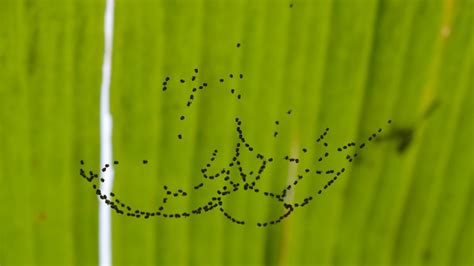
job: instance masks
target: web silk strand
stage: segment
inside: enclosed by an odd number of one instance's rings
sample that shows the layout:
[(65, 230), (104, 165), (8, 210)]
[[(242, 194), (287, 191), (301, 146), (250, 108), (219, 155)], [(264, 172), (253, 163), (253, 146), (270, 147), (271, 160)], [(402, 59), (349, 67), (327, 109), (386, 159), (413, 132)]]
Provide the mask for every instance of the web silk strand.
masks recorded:
[[(111, 71), (113, 35), (114, 13), (114, 0), (106, 0), (106, 6), (104, 18), (104, 53), (102, 69), (101, 95), (100, 104), (100, 135), (101, 139), (100, 148), (100, 164), (104, 165), (112, 162), (112, 116), (110, 112), (110, 93)], [(112, 247), (111, 224), (111, 210), (104, 202), (99, 199), (99, 265), (103, 266), (108, 265), (112, 265)], [(112, 190), (114, 178), (114, 172), (112, 167), (105, 172), (103, 177), (106, 181), (101, 184), (101, 191), (107, 196)]]

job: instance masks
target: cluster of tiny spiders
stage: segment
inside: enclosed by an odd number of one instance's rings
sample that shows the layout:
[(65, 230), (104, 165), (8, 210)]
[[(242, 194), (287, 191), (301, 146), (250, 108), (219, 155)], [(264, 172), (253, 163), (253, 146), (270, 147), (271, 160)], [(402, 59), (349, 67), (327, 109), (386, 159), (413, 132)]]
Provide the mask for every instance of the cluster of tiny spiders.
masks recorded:
[[(242, 190), (256, 193), (275, 200), (284, 206), (285, 212), (280, 216), (268, 221), (257, 222), (256, 225), (260, 227), (277, 224), (287, 217), (297, 208), (301, 208), (307, 205), (313, 200), (313, 196), (319, 195), (333, 184), (341, 174), (345, 172), (345, 167), (338, 170), (330, 169), (304, 169), (304, 173), (297, 176), (290, 185), (283, 187), (280, 193), (261, 190), (256, 183), (261, 179), (268, 164), (272, 163), (277, 160), (256, 152), (253, 147), (245, 138), (241, 120), (238, 116), (235, 120), (238, 139), (236, 143), (233, 158), (228, 162), (227, 166), (216, 172), (210, 173), (212, 164), (218, 155), (218, 149), (214, 150), (209, 160), (200, 171), (200, 175), (203, 179), (214, 180), (221, 178), (224, 180), (224, 185), (215, 191), (215, 194), (211, 195), (208, 202), (187, 212), (171, 212), (165, 209), (169, 198), (187, 197), (189, 193), (182, 189), (171, 190), (164, 184), (165, 195), (162, 200), (162, 204), (157, 210), (142, 210), (131, 206), (119, 199), (112, 191), (107, 195), (100, 190), (97, 182), (106, 182), (103, 176), (91, 170), (87, 173), (81, 166), (80, 175), (91, 184), (92, 188), (100, 199), (118, 214), (125, 215), (129, 217), (142, 218), (146, 219), (156, 216), (167, 218), (184, 218), (205, 213), (217, 209), (227, 218), (234, 223), (244, 225), (245, 221), (237, 219), (223, 209), (224, 199), (233, 193)], [(321, 188), (314, 190), (318, 194), (306, 196), (302, 202), (292, 203), (287, 202), (287, 193), (296, 187), (305, 176), (310, 174), (323, 175), (332, 175), (331, 179)], [(261, 162), (257, 171), (243, 169), (240, 157), (242, 150), (246, 150), (251, 153)], [(208, 82), (194, 85), (186, 103), (187, 108), (191, 107), (197, 96), (208, 87)], [(327, 150), (329, 146), (324, 140), (329, 131), (328, 127), (315, 142), (322, 143), (325, 151), (318, 159), (318, 163), (331, 156)], [(187, 82), (191, 84), (196, 83), (199, 69), (195, 68), (193, 74), (189, 80), (179, 79), (179, 83), (183, 84)], [(240, 74), (228, 73), (226, 78), (222, 77), (217, 80), (220, 84), (224, 83), (226, 79), (238, 78), (243, 79), (244, 75)], [(338, 153), (357, 147), (353, 141), (337, 149)], [(296, 164), (300, 163), (300, 158), (293, 158), (286, 154), (281, 160)], [(242, 100), (242, 95), (236, 88), (229, 88), (230, 93), (238, 100)], [(169, 88), (170, 77), (165, 77), (162, 86), (162, 91), (166, 92)], [(357, 155), (356, 153), (346, 155), (347, 161), (352, 162)], [(238, 172), (239, 181), (229, 178), (234, 171)], [(200, 190), (205, 184), (201, 182), (193, 186), (194, 190)], [(112, 164), (105, 164), (100, 171), (104, 173), (110, 168)], [(368, 141), (374, 140), (377, 136), (375, 132), (369, 137)], [(182, 121), (186, 119), (185, 115), (181, 114), (178, 119)], [(177, 136), (179, 140), (183, 140), (183, 136), (180, 132)], [(362, 149), (366, 146), (362, 142), (357, 149)], [(278, 131), (274, 131), (273, 137), (278, 138)], [(308, 152), (308, 148), (302, 148), (303, 154)], [(148, 164), (148, 160), (142, 160), (143, 165)], [(292, 111), (288, 110), (286, 115), (291, 115)], [(113, 165), (118, 165), (119, 161), (114, 161)], [(240, 48), (241, 44), (237, 42), (236, 47)], [(293, 9), (293, 2), (288, 6)], [(275, 121), (278, 128), (280, 121)], [(79, 164), (85, 165), (82, 159)], [(383, 130), (379, 128), (378, 133)]]
[[(256, 152), (254, 148), (246, 139), (242, 127), (243, 122), (238, 116), (235, 120), (235, 128), (238, 135), (233, 157), (223, 169), (210, 174), (210, 169), (218, 154), (218, 149), (214, 150), (211, 157), (199, 173), (203, 179), (215, 180), (220, 178), (224, 179), (224, 185), (215, 191), (215, 194), (209, 196), (209, 201), (194, 209), (183, 212), (171, 212), (165, 208), (169, 198), (186, 197), (190, 194), (183, 189), (172, 190), (164, 186), (165, 195), (159, 208), (155, 210), (142, 210), (131, 206), (119, 198), (112, 192), (107, 195), (101, 191), (96, 181), (105, 182), (103, 177), (91, 170), (87, 173), (82, 167), (79, 174), (86, 180), (92, 184), (92, 188), (100, 199), (118, 214), (138, 218), (147, 218), (158, 216), (166, 218), (184, 218), (205, 213), (217, 209), (229, 220), (237, 224), (244, 225), (245, 221), (236, 219), (223, 208), (223, 203), (226, 197), (239, 190), (250, 191), (272, 199), (283, 205), (285, 212), (280, 216), (272, 220), (257, 222), (256, 225), (260, 227), (277, 224), (287, 217), (297, 208), (301, 208), (309, 204), (317, 195), (321, 195), (328, 188), (345, 172), (345, 168), (336, 169), (315, 169), (305, 168), (303, 173), (294, 178), (291, 184), (282, 188), (280, 193), (261, 190), (256, 183), (261, 179), (268, 164), (275, 163), (275, 159)], [(314, 190), (314, 195), (309, 195), (300, 202), (292, 203), (287, 202), (287, 193), (296, 187), (305, 176), (314, 174), (319, 175), (328, 175), (332, 178), (322, 187)], [(335, 149), (339, 153), (345, 153), (345, 158), (350, 164), (358, 155), (357, 151), (362, 149), (367, 145), (363, 142), (357, 145), (354, 141)], [(244, 170), (240, 157), (243, 150), (253, 153), (260, 163), (258, 170)], [(324, 132), (317, 138), (316, 142), (321, 144), (324, 151), (316, 161), (320, 162), (329, 157), (329, 144), (324, 141), (330, 129), (326, 128)], [(190, 107), (194, 101), (196, 92), (209, 86), (206, 82), (193, 88), (186, 106)], [(285, 155), (281, 160), (296, 164), (300, 163), (301, 158), (296, 158)], [(380, 128), (368, 137), (369, 142), (375, 139), (378, 133), (382, 133), (382, 128)], [(230, 176), (235, 170), (239, 177), (239, 181), (231, 180)], [(167, 76), (163, 84), (163, 91), (167, 90), (168, 83), (171, 79)], [(104, 173), (110, 168), (112, 164), (105, 164), (100, 171)], [(201, 182), (193, 186), (194, 190), (202, 188), (205, 184)], [(308, 153), (308, 148), (302, 148), (302, 154)], [(195, 75), (191, 77), (191, 83), (197, 79)], [(274, 131), (273, 137), (278, 137), (278, 131)], [(148, 160), (142, 160), (143, 165), (148, 164)], [(293, 111), (289, 110), (285, 114), (291, 115)], [(114, 161), (113, 165), (118, 165), (120, 161)], [(198, 68), (194, 69), (195, 74), (199, 73)], [(280, 125), (280, 121), (275, 121), (276, 126)], [(356, 150), (352, 153), (347, 153), (351, 149)], [(229, 74), (229, 78), (233, 78), (234, 74)], [(237, 76), (243, 79), (243, 73)], [(224, 82), (224, 78), (220, 78), (219, 82)], [(180, 83), (185, 83), (185, 79), (181, 79)], [(184, 114), (178, 118), (184, 120)], [(240, 93), (236, 99), (241, 100)], [(183, 139), (180, 133), (177, 138)], [(85, 165), (82, 159), (79, 164)], [(236, 91), (231, 89), (231, 95)]]
[[(119, 214), (138, 218), (142, 217), (146, 219), (155, 216), (161, 216), (167, 218), (183, 218), (204, 213), (212, 210), (218, 208), (228, 219), (237, 224), (245, 224), (245, 221), (236, 219), (230, 214), (224, 210), (222, 206), (225, 197), (241, 189), (245, 191), (252, 191), (281, 202), (286, 210), (288, 211), (276, 219), (264, 222), (259, 222), (255, 224), (258, 226), (264, 226), (276, 224), (280, 222), (291, 214), (295, 208), (303, 207), (310, 203), (313, 199), (313, 195), (310, 195), (301, 202), (297, 203), (291, 203), (285, 202), (287, 192), (296, 187), (299, 181), (303, 179), (307, 174), (328, 175), (334, 176), (321, 188), (316, 191), (318, 196), (328, 188), (337, 180), (339, 176), (345, 172), (345, 167), (338, 170), (329, 169), (325, 170), (319, 169), (312, 170), (308, 168), (304, 169), (304, 174), (298, 175), (292, 183), (281, 190), (281, 194), (262, 190), (257, 187), (257, 181), (260, 180), (266, 168), (267, 164), (276, 161), (272, 158), (267, 158), (263, 155), (258, 153), (254, 156), (261, 161), (258, 171), (245, 171), (239, 158), (242, 149), (246, 149), (250, 152), (254, 152), (254, 148), (246, 140), (241, 126), (243, 121), (236, 117), (236, 130), (239, 135), (239, 140), (235, 146), (235, 153), (227, 168), (212, 174), (208, 174), (208, 170), (218, 154), (218, 150), (214, 150), (208, 163), (200, 170), (201, 178), (213, 180), (222, 177), (226, 183), (210, 198), (208, 203), (203, 205), (188, 212), (177, 213), (167, 212), (164, 207), (170, 197), (185, 197), (189, 195), (184, 189), (170, 190), (165, 184), (164, 188), (166, 196), (162, 199), (162, 205), (156, 210), (141, 210), (137, 208), (133, 208), (120, 199), (112, 192), (108, 195), (103, 194), (96, 184), (93, 181), (97, 179), (101, 182), (106, 182), (100, 175), (90, 170), (88, 176), (82, 167), (79, 174), (89, 182), (93, 182), (92, 186), (99, 198)], [(358, 148), (354, 142), (349, 142), (347, 145), (337, 148), (337, 152), (342, 152), (353, 147), (360, 150), (365, 147), (365, 143), (361, 143)], [(237, 182), (230, 180), (231, 169), (237, 169), (241, 180)], [(280, 159), (298, 164), (301, 158), (293, 158), (288, 155)], [(351, 155), (347, 155), (346, 160), (351, 163), (356, 156), (357, 158), (357, 151)], [(105, 164), (101, 171), (105, 172), (112, 166), (109, 164)], [(194, 186), (195, 190), (201, 189), (204, 185), (202, 182)], [(318, 141), (323, 140), (330, 128), (327, 128)], [(378, 134), (374, 133), (367, 139), (370, 141), (376, 138)], [(328, 151), (324, 151), (324, 158), (329, 157)], [(329, 146), (325, 141), (323, 145), (326, 149)], [(307, 152), (308, 148), (302, 148), (303, 153)], [(148, 164), (148, 160), (143, 160), (143, 164)], [(113, 164), (118, 165), (119, 161), (114, 161)], [(321, 161), (323, 157), (320, 157), (318, 161)], [(81, 159), (81, 165), (85, 164)], [(379, 128), (378, 132), (383, 131)]]

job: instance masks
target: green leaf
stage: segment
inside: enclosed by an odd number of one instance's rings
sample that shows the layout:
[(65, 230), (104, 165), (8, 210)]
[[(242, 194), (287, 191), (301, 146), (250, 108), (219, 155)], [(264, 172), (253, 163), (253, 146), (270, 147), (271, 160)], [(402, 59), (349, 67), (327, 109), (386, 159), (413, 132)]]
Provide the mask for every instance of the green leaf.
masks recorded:
[[(162, 186), (189, 191), (189, 197), (169, 198), (166, 207), (181, 213), (205, 204), (225, 182), (222, 177), (205, 181), (200, 174), (215, 149), (219, 150), (209, 172), (220, 171), (233, 158), (238, 137), (234, 118), (239, 117), (246, 141), (256, 149), (253, 153), (242, 148), (239, 159), (246, 172), (261, 166), (255, 152), (273, 159), (256, 185), (261, 191), (280, 192), (302, 174), (306, 176), (288, 192), (287, 202), (300, 202), (311, 194), (314, 198), (307, 206), (299, 207), (279, 224), (258, 228), (257, 222), (276, 219), (287, 211), (280, 202), (258, 193), (241, 189), (225, 198), (222, 208), (245, 225), (234, 224), (218, 210), (184, 219), (155, 217), (146, 220), (113, 213), (113, 263), (117, 265), (470, 265), (474, 263), (473, 203), (474, 185), (474, 120), (473, 0), (356, 0), (293, 0), (177, 0), (146, 1), (116, 0), (111, 96), (114, 160), (118, 160), (113, 191), (120, 199), (140, 209), (158, 210), (166, 193)], [(0, 265), (93, 265), (98, 263), (98, 201), (94, 192), (79, 174), (80, 160), (85, 160), (85, 169), (100, 170), (99, 107), (105, 1), (4, 0), (0, 5), (0, 140)], [(337, 148), (351, 141), (367, 144), (351, 164)], [(304, 173), (306, 169), (341, 169), (347, 169), (329, 188), (317, 193), (333, 176)], [(193, 89), (205, 81), (209, 86), (195, 92), (191, 107), (186, 106)], [(325, 149), (322, 143), (327, 141), (329, 157), (318, 163)], [(297, 165), (284, 160), (284, 155), (301, 158)], [(366, 139), (381, 127), (375, 142)], [(330, 129), (322, 142), (316, 141), (326, 128)], [(166, 77), (171, 77), (164, 92), (162, 84)], [(203, 189), (192, 188), (203, 181)]]

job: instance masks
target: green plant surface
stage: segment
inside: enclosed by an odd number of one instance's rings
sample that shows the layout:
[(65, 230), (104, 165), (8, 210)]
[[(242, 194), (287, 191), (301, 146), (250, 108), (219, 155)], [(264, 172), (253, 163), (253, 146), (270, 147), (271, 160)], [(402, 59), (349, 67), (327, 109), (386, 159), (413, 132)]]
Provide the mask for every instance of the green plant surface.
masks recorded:
[[(474, 261), (474, 143), (474, 39), (474, 2), (470, 0), (293, 0), (163, 0), (151, 1), (116, 0), (111, 93), (111, 111), (113, 118), (113, 157), (120, 162), (115, 168), (114, 193), (129, 204), (142, 209), (158, 209), (166, 192), (162, 186), (189, 191), (189, 197), (168, 199), (167, 207), (182, 212), (207, 203), (210, 196), (225, 182), (221, 179), (202, 181), (201, 172), (216, 148), (219, 152), (209, 171), (219, 171), (232, 159), (238, 139), (234, 119), (240, 117), (246, 140), (260, 153), (275, 160), (265, 170), (257, 186), (262, 190), (278, 193), (307, 168), (348, 169), (339, 179), (319, 196), (316, 192), (327, 183), (331, 176), (307, 174), (288, 198), (298, 203), (311, 194), (315, 199), (307, 206), (297, 209), (277, 226), (257, 227), (256, 222), (275, 219), (285, 212), (281, 204), (260, 194), (241, 190), (226, 198), (222, 207), (238, 219), (246, 220), (245, 226), (232, 223), (217, 210), (185, 219), (155, 217), (145, 220), (112, 213), (113, 265), (472, 265)], [(0, 202), (0, 265), (96, 265), (98, 261), (98, 203), (94, 190), (79, 174), (80, 160), (85, 160), (85, 170), (100, 170), (99, 112), (105, 1), (0, 0)], [(351, 164), (336, 149), (350, 141), (368, 145)], [(261, 163), (250, 153), (242, 149), (240, 157), (244, 169), (257, 171)], [(324, 147), (315, 140), (328, 128), (329, 159), (318, 162)], [(206, 81), (210, 87), (197, 92), (191, 107), (185, 107), (193, 88)], [(302, 159), (298, 165), (281, 159), (288, 154)], [(367, 142), (367, 137), (382, 127), (377, 141)], [(162, 84), (167, 76), (172, 77), (165, 92)], [(202, 190), (192, 187), (204, 181)]]

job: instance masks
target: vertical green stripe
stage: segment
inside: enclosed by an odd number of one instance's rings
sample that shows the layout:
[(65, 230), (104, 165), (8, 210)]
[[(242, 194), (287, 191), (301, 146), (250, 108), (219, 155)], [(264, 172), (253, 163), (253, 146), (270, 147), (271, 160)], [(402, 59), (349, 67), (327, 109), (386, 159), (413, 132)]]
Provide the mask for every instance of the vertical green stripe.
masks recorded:
[[(3, 165), (2, 177), (3, 189), (2, 194), (6, 195), (2, 210), (7, 222), (2, 225), (2, 263), (15, 264), (30, 264), (34, 262), (34, 243), (32, 242), (34, 221), (35, 216), (30, 204), (33, 199), (32, 191), (34, 187), (31, 183), (29, 178), (32, 174), (31, 169), (31, 154), (28, 148), (30, 143), (28, 133), (30, 129), (28, 108), (28, 88), (24, 78), (26, 74), (24, 69), (26, 29), (24, 14), (24, 2), (7, 2), (2, 6), (6, 31), (1, 34), (5, 43), (2, 54), (2, 72), (5, 76), (2, 80), (1, 92), (7, 97), (2, 97), (2, 125), (4, 136), (2, 133), (2, 158), (7, 161)], [(16, 24), (16, 28), (11, 26)]]
[[(410, 28), (416, 3), (407, 4), (397, 1), (386, 2), (382, 0), (379, 7), (379, 18), (377, 23), (370, 70), (365, 93), (365, 103), (359, 121), (358, 143), (366, 141), (368, 136), (382, 126), (386, 132), (390, 131), (385, 122), (392, 117), (390, 110), (394, 108), (398, 91), (409, 36), (405, 34)], [(383, 157), (387, 151), (384, 146), (368, 144), (368, 148), (361, 153), (359, 159), (355, 162), (352, 174), (345, 189), (345, 196), (344, 209), (340, 225), (335, 257), (335, 264), (344, 265), (357, 262), (360, 260), (364, 235), (364, 227), (367, 222), (371, 203), (375, 195), (378, 179), (382, 177)]]

